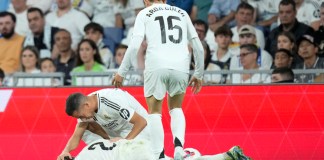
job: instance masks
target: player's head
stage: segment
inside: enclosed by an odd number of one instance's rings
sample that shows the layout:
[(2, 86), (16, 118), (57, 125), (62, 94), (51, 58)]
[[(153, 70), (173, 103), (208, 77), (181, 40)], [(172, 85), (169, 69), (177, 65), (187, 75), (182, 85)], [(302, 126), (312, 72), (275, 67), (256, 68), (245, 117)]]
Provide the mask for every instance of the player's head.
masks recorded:
[(192, 148), (185, 148), (184, 151), (186, 153), (185, 160), (192, 160), (201, 156), (200, 152), (196, 149)]
[(86, 119), (92, 118), (94, 115), (94, 114), (93, 110), (88, 101), (86, 96), (81, 93), (73, 93), (67, 98), (66, 103), (66, 113), (70, 116), (77, 118)]

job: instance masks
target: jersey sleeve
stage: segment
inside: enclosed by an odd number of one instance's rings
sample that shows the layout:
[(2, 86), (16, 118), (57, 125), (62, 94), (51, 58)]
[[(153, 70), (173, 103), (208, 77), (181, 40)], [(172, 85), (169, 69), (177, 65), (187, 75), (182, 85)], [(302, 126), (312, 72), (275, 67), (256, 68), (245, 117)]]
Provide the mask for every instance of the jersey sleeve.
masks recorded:
[(188, 38), (187, 36), (188, 40), (189, 41), (194, 38), (198, 37), (197, 31), (195, 29), (188, 14), (185, 14), (185, 18), (187, 26), (187, 30), (188, 34), (187, 32)]
[(133, 33), (133, 37), (138, 36), (144, 37), (145, 33), (145, 23), (144, 16), (146, 15), (142, 14), (145, 12), (140, 12), (137, 16), (135, 21)]

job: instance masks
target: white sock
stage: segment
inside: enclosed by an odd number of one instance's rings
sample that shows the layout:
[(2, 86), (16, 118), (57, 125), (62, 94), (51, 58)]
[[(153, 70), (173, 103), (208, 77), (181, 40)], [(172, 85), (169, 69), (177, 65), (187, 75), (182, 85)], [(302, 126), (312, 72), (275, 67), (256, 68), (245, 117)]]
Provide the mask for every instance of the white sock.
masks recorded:
[(171, 124), (171, 129), (173, 136), (173, 143), (174, 141), (174, 144), (176, 139), (180, 141), (181, 145), (182, 146), (176, 146), (176, 143), (175, 146), (175, 153), (178, 152), (183, 152), (184, 140), (185, 133), (185, 129), (186, 125), (185, 118), (184, 114), (181, 108), (175, 108), (171, 110), (170, 109)]
[(159, 157), (164, 148), (164, 132), (161, 117), (162, 119), (161, 114), (149, 114), (148, 119), (150, 126), (149, 126), (151, 137), (151, 144), (153, 152), (157, 160)]

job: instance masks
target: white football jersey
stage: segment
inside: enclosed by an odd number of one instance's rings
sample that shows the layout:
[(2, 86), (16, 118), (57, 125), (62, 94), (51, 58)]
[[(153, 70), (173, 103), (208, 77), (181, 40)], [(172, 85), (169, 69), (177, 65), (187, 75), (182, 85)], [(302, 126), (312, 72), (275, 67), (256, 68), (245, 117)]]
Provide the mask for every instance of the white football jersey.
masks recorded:
[(88, 94), (91, 95), (96, 94), (98, 101), (98, 109), (94, 116), (94, 120), (104, 128), (104, 130), (108, 131), (110, 137), (121, 137), (125, 138), (132, 129), (133, 128), (133, 124), (129, 122), (136, 111), (137, 113), (146, 119), (147, 115), (147, 112), (138, 101), (127, 92), (119, 89), (104, 89)]
[(148, 46), (146, 51), (145, 70), (149, 71), (153, 71), (159, 69), (172, 69), (184, 72), (189, 74), (189, 68), (190, 56), (188, 48), (188, 41), (198, 36), (187, 13), (183, 10), (177, 7), (166, 4), (154, 4), (142, 10), (141, 10), (137, 16), (134, 27), (133, 36), (134, 37), (138, 36), (143, 37), (146, 39)]
[(150, 160), (154, 159), (154, 154), (153, 156), (152, 151), (150, 148), (149, 142), (148, 142), (144, 140), (128, 140), (122, 139), (118, 141), (113, 143), (108, 140), (101, 139), (94, 142), (84, 148), (78, 155), (75, 159), (76, 160)]

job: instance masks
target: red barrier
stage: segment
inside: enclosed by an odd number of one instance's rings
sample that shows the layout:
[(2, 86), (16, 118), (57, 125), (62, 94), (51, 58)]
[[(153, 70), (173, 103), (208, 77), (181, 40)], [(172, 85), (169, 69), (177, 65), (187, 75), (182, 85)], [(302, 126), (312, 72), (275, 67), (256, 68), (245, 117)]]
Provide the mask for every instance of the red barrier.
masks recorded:
[[(201, 93), (194, 95), (188, 90), (183, 107), (187, 121), (186, 140), (185, 147), (192, 147), (198, 149), (204, 154), (212, 154), (227, 151), (232, 145), (239, 145), (243, 148), (245, 153), (253, 158), (262, 160), (271, 159), (323, 159), (324, 155), (324, 85), (295, 85), (293, 86), (238, 86), (204, 87)], [(77, 92), (89, 93), (100, 88), (18, 88), (16, 89), (0, 89), (0, 159), (20, 160), (25, 159), (55, 159), (64, 147), (74, 128), (76, 120), (64, 114), (65, 100), (70, 93)], [(170, 121), (167, 109), (164, 102), (163, 119), (166, 134), (165, 143), (167, 154), (172, 155), (172, 138), (169, 125)], [(134, 87), (130, 88), (124, 88), (145, 106), (142, 87)], [(83, 143), (73, 154), (77, 154), (84, 145)], [(6, 96), (10, 98), (6, 106)]]

